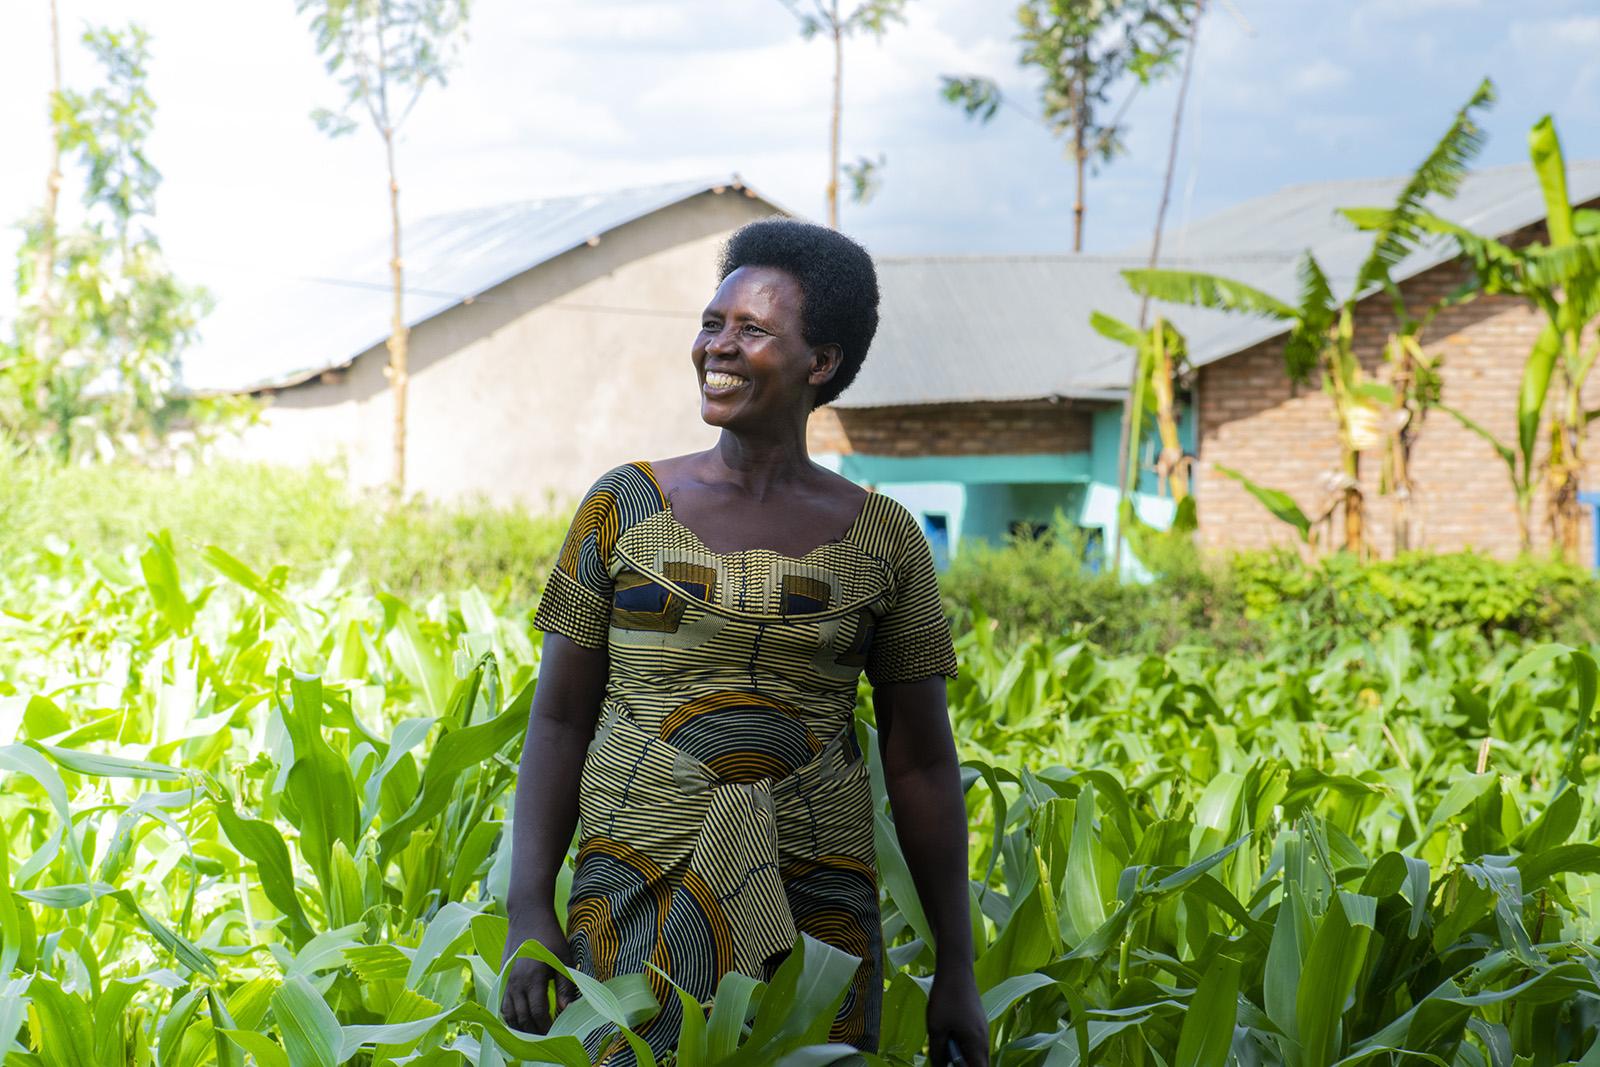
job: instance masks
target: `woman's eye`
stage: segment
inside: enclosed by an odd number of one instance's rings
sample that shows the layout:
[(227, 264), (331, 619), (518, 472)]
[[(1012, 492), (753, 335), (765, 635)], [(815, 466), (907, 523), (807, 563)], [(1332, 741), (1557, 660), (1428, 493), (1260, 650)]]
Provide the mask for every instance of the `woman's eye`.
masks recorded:
[(745, 333), (762, 334), (767, 333), (762, 328), (753, 324), (747, 324), (745, 327)]
[(708, 332), (716, 332), (719, 328), (719, 324), (714, 321), (705, 321), (702, 325), (702, 330)]

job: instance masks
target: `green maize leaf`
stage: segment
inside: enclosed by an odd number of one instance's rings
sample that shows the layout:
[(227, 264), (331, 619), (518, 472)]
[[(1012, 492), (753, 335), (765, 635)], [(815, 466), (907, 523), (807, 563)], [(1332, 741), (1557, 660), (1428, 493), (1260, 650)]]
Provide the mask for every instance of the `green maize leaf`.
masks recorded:
[(220, 1031), (227, 1039), (253, 1058), (256, 1067), (292, 1067), (291, 1062), (284, 1049), (265, 1034), (251, 1030), (239, 1029), (228, 1029)]
[(1016, 1003), (1037, 990), (1056, 986), (1056, 980), (1047, 975), (1036, 973), (1017, 975), (1005, 979), (995, 986), (983, 992), (981, 999), (986, 1018), (991, 1025), (995, 1023)]
[(533, 698), (534, 684), (530, 681), (501, 715), (487, 722), (450, 731), (437, 739), (424, 770), (419, 793), (411, 807), (379, 835), (379, 849), (382, 861), (386, 866), (416, 828), (443, 810), (464, 771), (494, 757), (525, 732)]
[(50, 864), (60, 850), (63, 839), (67, 843), (69, 855), (74, 859), (79, 870), (88, 871), (77, 845), (66, 787), (56, 770), (38, 753), (26, 745), (0, 745), (0, 771), (11, 771), (33, 779), (45, 793), (59, 820), (44, 844), (16, 870), (13, 885), (25, 885)]
[(1436, 807), (1433, 814), (1416, 841), (1408, 847), (1413, 851), (1419, 851), (1434, 834), (1450, 820), (1465, 810), (1494, 786), (1497, 777), (1492, 773), (1467, 775), (1454, 782)]
[(295, 889), (294, 870), (288, 849), (280, 832), (273, 824), (262, 820), (241, 818), (234, 810), (231, 800), (225, 794), (219, 799), (213, 797), (213, 806), (219, 823), (231, 844), (242, 855), (254, 863), (262, 889), (269, 901), (289, 919), (291, 943), (300, 945), (314, 936)]
[(1226, 952), (1219, 952), (1206, 969), (1189, 1003), (1180, 1032), (1174, 1067), (1207, 1067), (1224, 1062), (1232, 1042), (1237, 1013), (1236, 1004), (1239, 993), (1241, 961)]
[(16, 976), (0, 982), (0, 1057), (8, 1057), (12, 1051), (22, 1051), (16, 1044), (16, 1036), (27, 1018), (27, 1010), (32, 1000), (26, 995), (33, 977)]
[(777, 970), (762, 997), (748, 1042), (725, 1061), (727, 1067), (770, 1063), (783, 1055), (806, 1045), (825, 1041), (838, 1009), (862, 960), (801, 932), (793, 948)]
[(296, 824), (300, 832), (300, 849), (327, 894), (331, 881), (331, 855), (334, 842), (343, 842), (349, 851), (355, 850), (359, 807), (350, 765), (329, 746), (322, 734), (323, 697), (320, 679), (306, 675), (293, 675), (290, 681), (291, 700), (279, 706), (293, 745), (294, 757), (285, 783), (285, 796), (297, 813)]
[(1319, 923), (1304, 957), (1304, 974), (1314, 976), (1316, 981), (1301, 981), (1296, 992), (1294, 1033), (1302, 1049), (1306, 1065), (1331, 1062), (1337, 1054), (1341, 1039), (1341, 1020), (1345, 1005), (1360, 973), (1374, 926), (1376, 901), (1369, 897), (1341, 892), (1336, 895)]
[(881, 1015), (880, 1050), (886, 1055), (908, 1060), (926, 1048), (928, 1040), (926, 1024), (927, 994), (919, 984), (904, 973), (894, 973), (890, 979), (883, 999)]
[(252, 593), (276, 615), (296, 626), (300, 626), (299, 615), (284, 595), (243, 563), (215, 545), (207, 545), (200, 556), (204, 562), (223, 577)]
[(406, 987), (415, 989), (440, 959), (445, 957), (466, 938), (469, 924), (479, 915), (477, 911), (459, 902), (451, 902), (430, 920), (412, 958), (405, 980)]
[[(676, 1044), (676, 1054), (675, 1067), (708, 1067), (707, 1018), (705, 1008), (695, 998), (682, 988), (672, 982), (671, 987), (679, 1001), (683, 1019)], [(670, 977), (658, 968), (651, 968), (670, 984)], [(570, 1014), (570, 1008), (563, 1015)]]
[(187, 635), (196, 615), (193, 607), (183, 594), (172, 539), (169, 531), (164, 529), (158, 534), (149, 534), (150, 547), (139, 558), (146, 585), (156, 608), (173, 632)]
[(44, 974), (35, 974), (26, 988), (41, 1030), (35, 1037), (42, 1063), (49, 1067), (89, 1067), (98, 1063), (93, 1046), (94, 1028), (88, 1008), (80, 997), (63, 992), (56, 979)]
[(217, 1067), (243, 1067), (243, 1058), (238, 1047), (227, 1038), (225, 1031), (237, 1028), (237, 1023), (223, 1000), (214, 989), (207, 988), (206, 995), (211, 1024), (213, 1028), (214, 1048)]
[(1566, 842), (1578, 825), (1582, 815), (1583, 801), (1578, 789), (1569, 784), (1561, 790), (1540, 815), (1516, 836), (1512, 844), (1526, 856), (1545, 852)]
[(157, 1047), (158, 1051), (157, 1060), (159, 1067), (175, 1067), (183, 1040), (197, 1015), (201, 999), (208, 991), (202, 987), (196, 987), (175, 1002), (158, 1029)]
[[(659, 1012), (660, 1006), (643, 974), (623, 974), (607, 980), (603, 984), (613, 1002), (620, 1008), (621, 1017), (629, 1020), (629, 1027), (635, 1027)], [(560, 1013), (553, 1021), (548, 1036), (571, 1035), (583, 1040), (609, 1022), (600, 1008), (586, 998), (580, 997)]]
[(992, 825), (987, 864), (982, 884), (984, 893), (988, 892), (1001, 852), (1001, 842), (1006, 826), (1007, 805), (995, 768), (986, 761), (978, 760), (963, 761), (962, 766), (977, 770), (990, 791)]
[(823, 1067), (838, 1063), (859, 1063), (862, 1055), (855, 1047), (847, 1044), (829, 1044), (805, 1047), (786, 1053), (771, 1061), (775, 1067)]
[(285, 979), (296, 977), (312, 978), (325, 971), (336, 969), (344, 965), (348, 951), (359, 944), (365, 927), (359, 922), (342, 927), (324, 931), (316, 935), (299, 948), (284, 970), (283, 975)]
[(1092, 785), (1085, 785), (1076, 802), (1063, 894), (1064, 909), (1076, 941), (1080, 941), (1105, 922), (1106, 912), (1101, 893), (1093, 823), (1096, 795)]
[(185, 937), (174, 932), (141, 905), (130, 891), (117, 889), (104, 883), (77, 883), (24, 891), (17, 895), (50, 908), (67, 909), (81, 907), (103, 898), (110, 898), (138, 919), (156, 941), (174, 955), (176, 959), (191, 970), (213, 978), (217, 977), (217, 969), (205, 953)]
[(378, 815), (381, 791), (391, 771), (409, 752), (424, 741), (436, 720), (431, 718), (415, 718), (401, 721), (396, 726), (383, 759), (379, 766), (367, 780), (363, 788), (363, 803), (360, 818), (361, 827), (370, 826)]
[(503, 991), (506, 976), (514, 960), (526, 957), (538, 959), (550, 967), (557, 974), (573, 982), (584, 1002), (584, 1013), (580, 1013), (580, 1021), (590, 1009), (618, 1029), (634, 1052), (640, 1063), (652, 1067), (655, 1062), (647, 1044), (635, 1034), (632, 1028), (659, 1011), (660, 1006), (645, 984), (629, 983), (620, 987), (627, 995), (627, 1000), (618, 994), (618, 990), (582, 972), (570, 968), (552, 952), (536, 940), (529, 939), (523, 942), (512, 956), (502, 966), (494, 995), (497, 1002)]
[(742, 1035), (744, 1026), (750, 1014), (752, 997), (764, 984), (737, 971), (729, 971), (719, 980), (707, 1026), (707, 1056), (710, 1064), (719, 1064), (733, 1053)]
[(184, 776), (180, 769), (166, 764), (58, 747), (30, 741), (30, 746), (48, 756), (59, 765), (75, 772), (96, 777), (114, 777), (163, 781), (181, 780)]
[(1551, 877), (1563, 873), (1600, 874), (1600, 846), (1589, 844), (1568, 844), (1554, 847), (1539, 853), (1521, 856), (1514, 861), (1521, 874), (1521, 881), (1526, 891), (1532, 891), (1540, 887)]
[(455, 683), (454, 673), (447, 657), (439, 655), (430, 641), (424, 637), (415, 615), (407, 605), (387, 593), (379, 593), (378, 598), (385, 611), (385, 644), (401, 674), (420, 692), (427, 715), (435, 717), (444, 715)]
[(1051, 894), (1051, 889), (1034, 878), (1027, 895), (1014, 910), (1011, 917), (992, 944), (975, 962), (975, 975), (980, 989), (992, 988), (1008, 977), (1037, 970), (1048, 964), (1058, 944), (1058, 931), (1047, 924), (1044, 897)]
[(343, 1030), (337, 1018), (323, 997), (307, 979), (298, 976), (286, 979), (271, 997), (272, 1013), (282, 1038), (290, 1067), (335, 1067), (342, 1062), (340, 1055), (343, 1043)]
[(114, 1063), (126, 1058), (125, 1047), (125, 1028), (128, 1021), (128, 1005), (141, 990), (145, 983), (139, 979), (115, 979), (105, 984), (97, 1001), (93, 1006), (95, 1054), (99, 1063)]

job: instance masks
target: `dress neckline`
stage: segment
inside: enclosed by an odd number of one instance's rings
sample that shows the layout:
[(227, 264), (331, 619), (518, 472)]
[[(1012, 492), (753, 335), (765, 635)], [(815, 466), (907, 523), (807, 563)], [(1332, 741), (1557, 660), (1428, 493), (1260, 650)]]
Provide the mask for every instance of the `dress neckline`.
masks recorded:
[(763, 547), (755, 547), (727, 550), (712, 550), (699, 534), (677, 517), (649, 461), (638, 461), (638, 465), (643, 469), (658, 489), (663, 510), (672, 524), (692, 538), (701, 550), (719, 556), (739, 556), (755, 554), (764, 554), (795, 562), (802, 562), (831, 546), (849, 542), (864, 520), (873, 498), (878, 494), (868, 491), (851, 522), (840, 536), (820, 543), (798, 556)]

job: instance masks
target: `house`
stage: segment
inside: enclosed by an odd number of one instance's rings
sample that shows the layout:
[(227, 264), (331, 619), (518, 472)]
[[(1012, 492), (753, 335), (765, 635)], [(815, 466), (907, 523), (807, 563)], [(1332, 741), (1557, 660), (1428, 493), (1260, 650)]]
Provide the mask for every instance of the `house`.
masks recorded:
[[(717, 433), (700, 421), (689, 349), (701, 309), (714, 287), (719, 248), (736, 227), (781, 210), (733, 177), (514, 203), (425, 218), (404, 229), (405, 311), (410, 331), (406, 490), (437, 499), (479, 494), (499, 503), (542, 507), (575, 501), (599, 473), (621, 462), (706, 448)], [(386, 238), (338, 263), (316, 264), (314, 275), (230, 306), (225, 302), (205, 324), (198, 349), (184, 358), (184, 384), (197, 393), (249, 393), (264, 400), (262, 420), (226, 448), (234, 456), (293, 465), (341, 457), (354, 484), (386, 484), (392, 461), (393, 404), (386, 375), (391, 298)]]

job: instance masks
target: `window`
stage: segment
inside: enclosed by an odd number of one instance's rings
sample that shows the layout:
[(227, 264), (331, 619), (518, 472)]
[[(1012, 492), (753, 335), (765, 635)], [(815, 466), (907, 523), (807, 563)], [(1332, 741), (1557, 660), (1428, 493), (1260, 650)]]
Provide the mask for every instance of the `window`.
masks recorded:
[(923, 532), (930, 544), (936, 569), (942, 570), (948, 565), (950, 545), (949, 540), (948, 515), (941, 513), (930, 513), (926, 512), (921, 515), (921, 524)]

